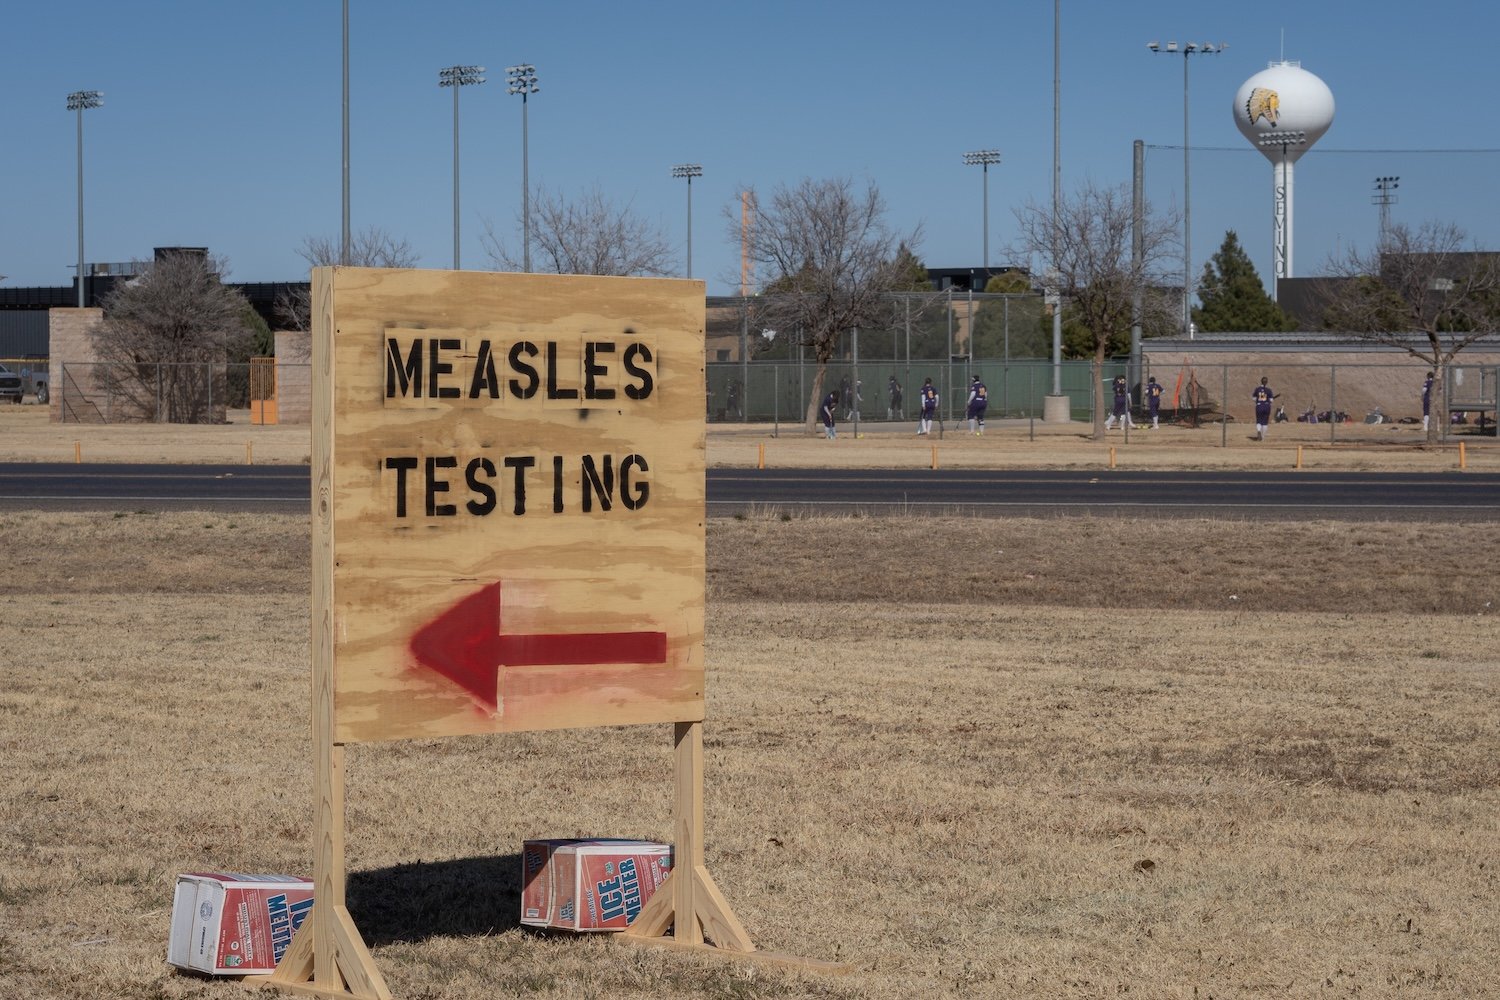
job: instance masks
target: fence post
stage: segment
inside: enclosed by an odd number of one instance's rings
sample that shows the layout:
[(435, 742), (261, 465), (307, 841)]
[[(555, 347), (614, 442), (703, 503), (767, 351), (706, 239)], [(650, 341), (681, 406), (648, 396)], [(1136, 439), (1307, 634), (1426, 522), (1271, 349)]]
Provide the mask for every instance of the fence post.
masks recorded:
[(780, 438), (781, 434), (781, 365), (776, 363), (771, 370), (771, 438)]
[(740, 389), (739, 398), (741, 423), (748, 422), (749, 404), (748, 363), (748, 330), (749, 308), (748, 303), (742, 303), (742, 323), (740, 343)]
[(1001, 382), (1001, 417), (1010, 417), (1011, 413), (1011, 298), (1008, 294), (1001, 302), (1001, 324), (1005, 331), (1005, 356), (1002, 360), (1001, 370), (1005, 373), (1005, 378)]
[(1229, 419), (1228, 404), (1229, 399), (1228, 392), (1228, 365), (1221, 365), (1222, 383), (1221, 395), (1222, 403), (1221, 426), (1221, 447), (1227, 448), (1227, 428)]
[(1330, 364), (1330, 444), (1336, 443), (1336, 430), (1338, 422), (1338, 413), (1336, 401), (1337, 365)]

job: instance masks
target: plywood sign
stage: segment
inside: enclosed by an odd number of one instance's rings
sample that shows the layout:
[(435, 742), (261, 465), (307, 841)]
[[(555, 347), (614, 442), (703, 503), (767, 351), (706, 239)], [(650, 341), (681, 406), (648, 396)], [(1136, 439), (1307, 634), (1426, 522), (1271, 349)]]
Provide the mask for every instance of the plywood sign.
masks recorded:
[(320, 655), (331, 662), (335, 742), (703, 719), (704, 584), (703, 285), (689, 281), (321, 267), (314, 271), (315, 674)]

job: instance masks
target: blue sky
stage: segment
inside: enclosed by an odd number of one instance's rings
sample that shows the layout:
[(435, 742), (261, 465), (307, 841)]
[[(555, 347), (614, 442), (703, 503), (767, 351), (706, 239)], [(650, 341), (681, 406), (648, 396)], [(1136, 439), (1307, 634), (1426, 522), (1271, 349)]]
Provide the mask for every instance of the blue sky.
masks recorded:
[[(991, 263), (1007, 263), (1016, 206), (1051, 199), (1053, 4), (1044, 0), (934, 7), (894, 2), (611, 3), (350, 0), (352, 226), (377, 226), (412, 243), (426, 268), (452, 264), (452, 92), (438, 87), (438, 69), (452, 64), (484, 64), (490, 82), (461, 92), (463, 265), (491, 266), (479, 240), (486, 220), (510, 235), (519, 229), (521, 105), (504, 90), (504, 67), (530, 61), (541, 79), (529, 111), (531, 182), (571, 196), (593, 188), (663, 229), (683, 255), (686, 186), (669, 175), (674, 163), (702, 163), (693, 191), (693, 272), (716, 295), (735, 291), (739, 257), (725, 214), (742, 190), (841, 176), (878, 184), (896, 229), (923, 228), (919, 254), (933, 268), (982, 263), (982, 170), (961, 163), (964, 151), (998, 147), (1004, 160), (989, 172)], [(92, 262), (143, 259), (155, 245), (203, 245), (229, 258), (234, 281), (305, 278), (297, 247), (307, 235), (337, 236), (340, 225), (341, 3), (337, 0), (15, 2), (8, 4), (0, 86), (8, 129), (0, 164), (0, 272), (9, 286), (68, 284), (76, 256), (76, 118), (64, 108), (71, 90), (103, 90), (105, 106), (85, 112), (86, 257)], [(1327, 82), (1339, 106), (1331, 131), (1296, 165), (1296, 274), (1313, 275), (1332, 251), (1374, 241), (1379, 214), (1371, 201), (1375, 176), (1400, 175), (1395, 221), (1457, 221), (1482, 246), (1500, 249), (1500, 153), (1394, 152), (1500, 148), (1500, 70), (1486, 47), (1500, 32), (1496, 5), (1440, 0), (1420, 4), (1315, 2), (1274, 10), (1235, 4), (1062, 0), (1062, 183), (1129, 184), (1132, 140), (1147, 141), (1147, 196), (1159, 207), (1181, 205), (1182, 59), (1148, 51), (1148, 40), (1228, 42), (1227, 52), (1190, 61), (1194, 271), (1234, 228), (1266, 280), (1271, 269), (1271, 166), (1236, 132), (1229, 106), (1240, 83), (1284, 54)]]

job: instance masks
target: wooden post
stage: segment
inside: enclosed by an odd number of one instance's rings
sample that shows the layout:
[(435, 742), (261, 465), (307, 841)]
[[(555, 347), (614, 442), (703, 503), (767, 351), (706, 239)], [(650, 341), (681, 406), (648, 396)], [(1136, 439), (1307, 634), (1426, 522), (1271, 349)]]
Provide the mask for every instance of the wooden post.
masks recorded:
[[(675, 777), (673, 871), (625, 932), (616, 937), (624, 943), (654, 945), (716, 955), (772, 966), (797, 968), (831, 974), (847, 974), (852, 966), (782, 954), (758, 951), (706, 868), (704, 846), (704, 801), (703, 722), (675, 723), (674, 728), (674, 763)], [(669, 926), (673, 932), (671, 937), (664, 936)]]
[(1458, 467), (1461, 471), (1467, 469), (1465, 441), (1459, 441), (1458, 454), (1459, 458)]
[(75, 457), (75, 464), (81, 463), (81, 442), (76, 440), (74, 441)]
[[(700, 945), (704, 944), (703, 929), (697, 915), (696, 874), (704, 864), (703, 826), (704, 818), (700, 781), (703, 771), (702, 722), (674, 724), (675, 797), (674, 802), (674, 874), (680, 875), (672, 887), (673, 908), (676, 915), (674, 937), (679, 944)], [(747, 941), (738, 950), (754, 950)]]
[(1114, 446), (1110, 446), (1108, 452), (1108, 468), (1112, 469), (1116, 468), (1116, 449)]
[(334, 414), (331, 290), (328, 282), (315, 282), (313, 355), (312, 516), (312, 706), (314, 773), (314, 905), (275, 971), (270, 977), (247, 977), (246, 981), (298, 995), (365, 1000), (391, 1000), (391, 995), (347, 909), (344, 846), (344, 745), (335, 741), (334, 462), (332, 442)]
[(253, 465), (253, 441), (246, 441), (246, 465)]
[(758, 469), (765, 469), (765, 445), (762, 441), (758, 446)]
[(935, 445), (931, 445), (931, 468), (936, 471), (939, 467), (938, 451)]
[(1303, 466), (1303, 446), (1298, 444), (1296, 451), (1296, 456), (1294, 468), (1300, 470)]

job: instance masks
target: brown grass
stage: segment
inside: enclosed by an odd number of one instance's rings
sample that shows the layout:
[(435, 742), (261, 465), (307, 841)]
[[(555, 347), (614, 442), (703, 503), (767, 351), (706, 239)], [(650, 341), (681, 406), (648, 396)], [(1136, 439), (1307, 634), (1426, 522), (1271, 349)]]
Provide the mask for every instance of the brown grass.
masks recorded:
[[(852, 977), (825, 979), (518, 930), (516, 852), (526, 836), (671, 835), (669, 732), (653, 727), (353, 746), (348, 754), (350, 906), (398, 997), (763, 998), (1489, 996), (1500, 973), (1500, 745), (1488, 547), (1436, 525), (894, 519), (714, 521), (710, 526), (708, 865), (761, 947), (853, 963)], [(307, 518), (278, 516), (0, 514), (0, 538), (30, 561), (0, 583), (0, 644), (8, 662), (0, 712), (0, 997), (242, 997), (235, 987), (173, 972), (163, 962), (174, 874), (206, 867), (307, 873), (311, 859), (311, 766), (307, 753)], [(1185, 576), (1174, 554), (1192, 552), (1195, 570)]]

